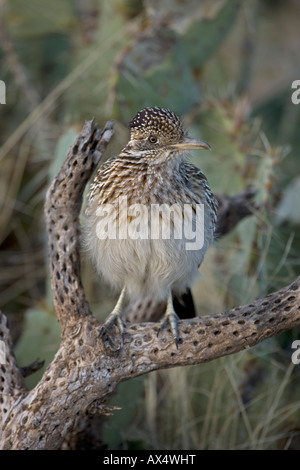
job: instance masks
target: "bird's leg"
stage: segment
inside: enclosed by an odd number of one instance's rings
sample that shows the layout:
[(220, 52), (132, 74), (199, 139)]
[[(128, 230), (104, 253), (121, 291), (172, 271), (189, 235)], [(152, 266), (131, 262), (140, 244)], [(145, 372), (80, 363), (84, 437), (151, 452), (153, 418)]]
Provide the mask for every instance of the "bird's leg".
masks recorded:
[(172, 293), (170, 292), (168, 296), (167, 305), (167, 307), (164, 316), (161, 321), (160, 324), (157, 334), (158, 335), (162, 329), (166, 327), (167, 324), (169, 324), (171, 328), (172, 334), (173, 334), (176, 346), (178, 348), (179, 337), (178, 334), (178, 323), (179, 319), (174, 309), (173, 302)]
[(112, 324), (117, 323), (118, 326), (122, 335), (123, 336), (125, 329), (125, 325), (123, 321), (121, 316), (123, 309), (124, 305), (124, 301), (126, 293), (126, 287), (124, 286), (119, 297), (117, 302), (113, 310), (109, 315), (106, 320), (101, 329), (99, 334), (100, 338), (108, 327), (109, 328)]

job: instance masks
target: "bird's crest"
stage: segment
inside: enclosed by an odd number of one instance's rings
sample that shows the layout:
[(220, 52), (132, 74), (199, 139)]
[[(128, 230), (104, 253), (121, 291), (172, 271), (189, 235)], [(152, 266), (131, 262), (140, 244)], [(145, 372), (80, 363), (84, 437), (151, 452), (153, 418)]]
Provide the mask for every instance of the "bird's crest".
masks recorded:
[(132, 133), (138, 132), (142, 133), (150, 129), (154, 131), (162, 133), (167, 134), (183, 135), (185, 132), (182, 124), (180, 120), (175, 113), (168, 109), (156, 107), (151, 108), (146, 108), (138, 112), (134, 118), (130, 121), (129, 126)]

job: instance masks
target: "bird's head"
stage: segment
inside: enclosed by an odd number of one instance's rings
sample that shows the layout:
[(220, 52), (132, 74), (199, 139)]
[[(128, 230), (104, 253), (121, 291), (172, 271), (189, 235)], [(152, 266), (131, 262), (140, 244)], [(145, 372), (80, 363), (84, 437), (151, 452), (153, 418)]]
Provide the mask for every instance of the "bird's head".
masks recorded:
[(130, 153), (135, 154), (142, 155), (153, 163), (160, 163), (163, 161), (172, 159), (177, 156), (183, 156), (189, 151), (195, 149), (210, 149), (210, 146), (206, 142), (188, 137), (186, 132), (179, 118), (170, 110), (157, 107), (146, 108), (138, 112), (136, 116), (130, 121), (129, 126), (131, 133), (129, 142), (126, 148)]

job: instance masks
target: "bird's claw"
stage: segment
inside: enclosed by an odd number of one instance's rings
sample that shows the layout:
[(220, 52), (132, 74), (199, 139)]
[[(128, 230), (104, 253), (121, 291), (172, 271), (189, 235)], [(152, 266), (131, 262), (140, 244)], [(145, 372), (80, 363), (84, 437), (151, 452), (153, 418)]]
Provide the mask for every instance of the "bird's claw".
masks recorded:
[(174, 339), (177, 350), (178, 348), (179, 342), (178, 323), (179, 319), (175, 312), (171, 314), (173, 315), (167, 314), (165, 314), (161, 321), (157, 332), (157, 337), (160, 333), (160, 332), (168, 326), (170, 326)]
[(99, 333), (99, 338), (105, 339), (104, 338), (105, 333), (110, 339), (110, 334), (109, 336), (108, 332), (113, 326), (117, 326), (119, 330), (121, 338), (121, 343), (119, 348), (117, 349), (122, 349), (124, 342), (124, 337), (126, 333), (126, 326), (122, 319), (119, 315), (114, 315), (110, 317), (108, 317), (108, 318), (102, 326)]

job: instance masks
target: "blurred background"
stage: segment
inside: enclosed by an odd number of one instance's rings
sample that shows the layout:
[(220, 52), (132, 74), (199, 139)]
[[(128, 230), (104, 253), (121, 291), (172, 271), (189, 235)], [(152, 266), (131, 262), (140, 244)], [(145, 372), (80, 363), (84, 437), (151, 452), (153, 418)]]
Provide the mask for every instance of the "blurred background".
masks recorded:
[[(6, 83), (6, 104), (0, 104), (0, 307), (10, 320), (20, 366), (39, 358), (48, 364), (59, 346), (60, 330), (52, 304), (49, 280), (43, 207), (46, 190), (85, 120), (94, 117), (101, 127), (110, 119), (115, 120), (115, 135), (104, 157), (119, 153), (128, 140), (128, 121), (144, 106), (169, 107), (181, 117), (191, 136), (205, 139), (212, 147), (212, 152), (191, 156), (191, 160), (203, 170), (216, 194), (236, 194), (251, 186), (257, 189), (256, 201), (262, 208), (240, 223), (235, 230), (215, 243), (209, 252), (193, 290), (198, 316), (221, 312), (264, 295), (293, 281), (300, 272), (300, 106), (292, 103), (292, 82), (300, 78), (300, 0), (80, 0), (29, 0), (0, 0), (0, 79)], [(292, 341), (300, 337), (300, 328), (268, 340), (249, 350), (205, 364), (156, 372), (122, 384), (110, 402), (120, 407), (99, 429), (103, 445), (109, 449), (300, 449), (300, 366), (291, 363)], [(95, 316), (102, 320), (116, 302), (105, 286), (100, 286), (93, 269), (83, 253), (82, 264), (84, 285)], [(34, 387), (44, 369), (27, 378), (28, 387)]]

